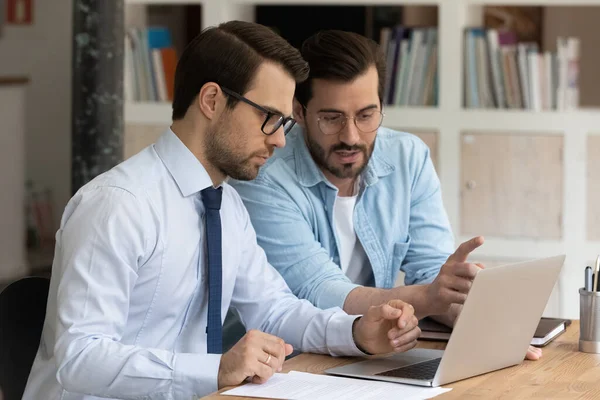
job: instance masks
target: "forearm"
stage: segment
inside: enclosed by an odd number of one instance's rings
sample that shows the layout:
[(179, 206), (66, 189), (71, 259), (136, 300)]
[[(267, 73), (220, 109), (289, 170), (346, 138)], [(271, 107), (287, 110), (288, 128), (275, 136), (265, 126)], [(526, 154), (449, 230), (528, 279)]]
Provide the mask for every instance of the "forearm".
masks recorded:
[(163, 349), (143, 348), (136, 346), (122, 344), (109, 339), (102, 338), (91, 340), (82, 338), (71, 342), (66, 348), (62, 349), (61, 343), (57, 346), (58, 364), (58, 380), (65, 389), (71, 392), (94, 395), (101, 397), (114, 397), (129, 399), (139, 398), (156, 399), (174, 396), (174, 398), (186, 398), (205, 395), (217, 390), (217, 378), (220, 359), (220, 355), (174, 353)]
[(357, 317), (349, 315), (341, 311), (340, 307), (334, 307), (327, 309), (319, 309), (306, 300), (300, 300), (283, 287), (278, 290), (272, 290), (279, 285), (276, 278), (273, 287), (268, 288), (264, 298), (258, 294), (254, 296), (262, 305), (258, 307), (250, 307), (247, 302), (240, 304), (240, 316), (252, 324), (261, 321), (262, 325), (250, 325), (250, 327), (281, 338), (295, 349), (303, 352), (328, 354), (332, 356), (350, 355), (364, 355), (355, 345), (352, 335), (352, 324)]
[(344, 303), (343, 308), (346, 313), (355, 315), (360, 314), (365, 314), (370, 306), (377, 306), (388, 302), (392, 300), (398, 299), (410, 304), (415, 308), (415, 316), (420, 319), (431, 314), (429, 305), (427, 299), (427, 289), (429, 285), (413, 285), (396, 287), (391, 289), (385, 289), (366, 287), (358, 287), (352, 290), (348, 295)]
[(323, 299), (332, 304), (322, 309), (313, 305), (310, 301), (300, 299), (292, 293), (281, 275), (268, 264), (263, 251), (255, 245), (249, 248), (245, 255), (248, 262), (248, 269), (238, 273), (231, 305), (236, 307), (247, 330), (255, 329), (279, 337), (296, 349), (304, 352), (323, 353), (333, 355), (365, 355), (357, 349), (352, 336), (352, 324), (357, 316), (350, 316), (341, 311), (341, 303), (351, 289), (345, 291), (339, 302), (335, 305), (336, 289), (343, 292), (345, 285), (330, 285), (329, 293), (333, 298)]

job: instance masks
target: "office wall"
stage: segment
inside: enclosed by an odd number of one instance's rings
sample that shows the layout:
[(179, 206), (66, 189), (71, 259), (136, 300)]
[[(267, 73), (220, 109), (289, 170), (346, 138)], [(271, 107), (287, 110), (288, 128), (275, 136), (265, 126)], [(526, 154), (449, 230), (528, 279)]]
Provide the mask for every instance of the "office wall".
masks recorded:
[(70, 119), (71, 99), (71, 43), (72, 21), (72, 0), (45, 0), (35, 2), (33, 26), (23, 27), (5, 26), (0, 37), (0, 75), (27, 75), (30, 79), (26, 102), (26, 130), (25, 147), (26, 175), (37, 184), (49, 187), (53, 192), (55, 203), (55, 218), (57, 223), (66, 203), (70, 196), (70, 185), (71, 123)]
[(18, 277), (26, 273), (24, 248), (22, 246), (25, 235), (25, 222), (19, 211), (23, 209), (23, 201), (25, 189), (22, 183), (25, 175), (24, 144), (25, 129), (24, 118), (25, 108), (24, 101), (27, 84), (4, 84), (0, 83), (0, 186), (3, 192), (0, 198), (0, 282)]

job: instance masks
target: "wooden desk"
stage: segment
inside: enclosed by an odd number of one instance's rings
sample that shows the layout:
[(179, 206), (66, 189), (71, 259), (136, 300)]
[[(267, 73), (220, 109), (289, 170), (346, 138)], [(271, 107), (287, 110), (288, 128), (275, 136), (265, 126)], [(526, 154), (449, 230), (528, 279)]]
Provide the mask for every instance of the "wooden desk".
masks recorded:
[[(569, 399), (600, 399), (600, 355), (578, 352), (579, 322), (574, 320), (564, 333), (544, 348), (542, 358), (537, 361), (525, 361), (519, 365), (492, 372), (482, 375), (446, 385), (454, 390), (434, 398), (439, 400), (462, 399), (548, 399), (552, 398)], [(362, 358), (335, 358), (323, 355), (303, 354), (286, 361), (283, 372), (294, 370), (320, 374), (326, 369), (358, 361)], [(420, 341), (418, 347), (444, 349), (445, 343)], [(222, 396), (214, 394), (205, 399), (245, 399), (241, 397)]]

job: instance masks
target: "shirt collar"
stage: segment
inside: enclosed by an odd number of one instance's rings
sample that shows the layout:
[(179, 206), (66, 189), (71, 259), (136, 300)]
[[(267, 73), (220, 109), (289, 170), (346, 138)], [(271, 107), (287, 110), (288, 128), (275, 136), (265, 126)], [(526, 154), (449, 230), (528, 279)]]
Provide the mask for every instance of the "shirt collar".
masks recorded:
[[(314, 161), (307, 147), (304, 137), (304, 130), (297, 124), (292, 131), (287, 135), (288, 145), (293, 146), (298, 178), (301, 185), (308, 187), (313, 186), (321, 182), (329, 183), (324, 174)], [(388, 175), (395, 169), (393, 165), (385, 156), (379, 147), (378, 139), (376, 141), (373, 153), (362, 175), (365, 185), (368, 186), (375, 184), (379, 178)]]
[(157, 141), (154, 146), (156, 152), (175, 181), (180, 191), (184, 197), (194, 194), (208, 187), (213, 187), (212, 180), (203, 166), (193, 153), (187, 147), (171, 129), (168, 129)]

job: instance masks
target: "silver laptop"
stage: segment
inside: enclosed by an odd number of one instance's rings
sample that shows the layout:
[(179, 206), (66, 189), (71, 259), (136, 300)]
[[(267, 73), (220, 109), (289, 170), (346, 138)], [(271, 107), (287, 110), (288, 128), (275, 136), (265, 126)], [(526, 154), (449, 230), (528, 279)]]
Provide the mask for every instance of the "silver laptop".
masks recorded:
[(445, 350), (415, 349), (388, 357), (376, 358), (326, 370), (328, 374), (411, 384), (435, 387), (521, 363), (525, 356), (529, 345), (557, 280), (565, 259), (563, 255), (548, 258), (488, 268), (479, 271), (474, 280), (462, 310), (456, 322)]

